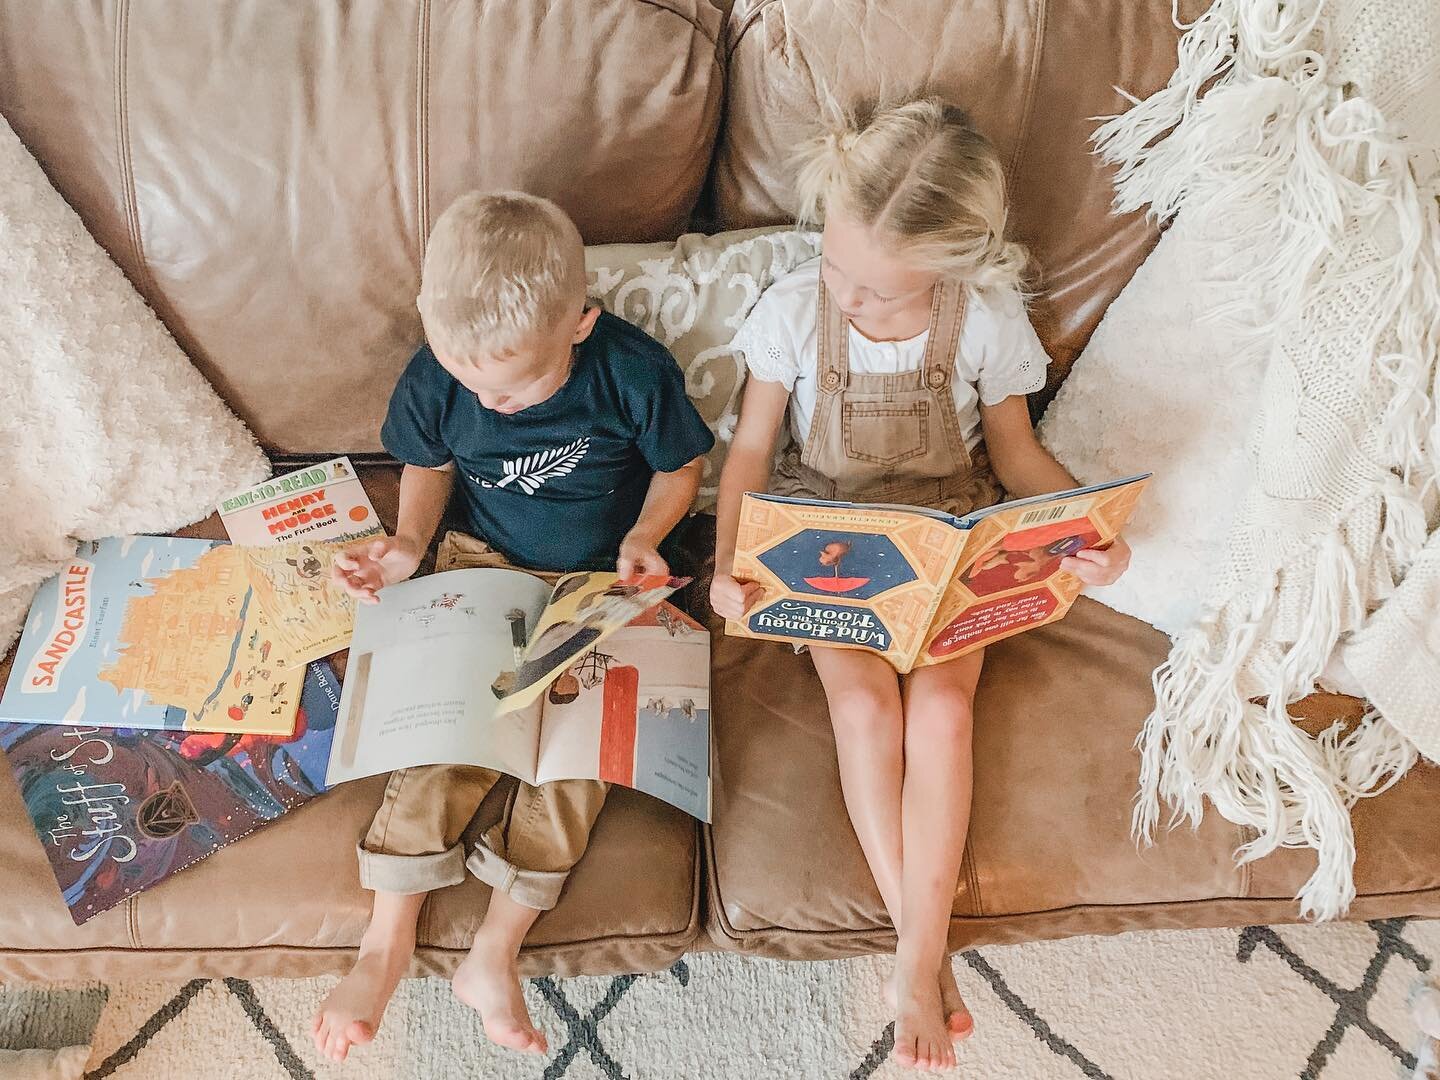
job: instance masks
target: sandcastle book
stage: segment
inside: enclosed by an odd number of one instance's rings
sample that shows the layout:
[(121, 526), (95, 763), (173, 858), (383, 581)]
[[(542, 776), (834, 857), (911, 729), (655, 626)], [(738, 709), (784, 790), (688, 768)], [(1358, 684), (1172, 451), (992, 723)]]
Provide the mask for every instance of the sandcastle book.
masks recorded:
[(598, 779), (647, 792), (702, 820), (711, 820), (709, 633), (664, 599), (687, 581), (663, 576), (623, 582), (615, 573), (571, 573), (551, 587), (533, 575), (506, 569), (472, 568), (441, 573), (386, 586), (375, 605), (358, 606), (328, 783), (336, 783), (405, 767), (434, 764), (469, 764), (490, 767), (536, 784), (562, 779)]
[(137, 892), (153, 886), (324, 792), (324, 776), (341, 692), (327, 663), (310, 664), (292, 732), (281, 736), (86, 726), (0, 724), (0, 743), (71, 916), (78, 925)]
[(1083, 585), (1059, 566), (1066, 555), (1111, 543), (1128, 521), (1149, 474), (997, 505), (960, 517), (918, 507), (832, 502), (747, 493), (742, 498), (734, 567), (736, 578), (761, 583), (766, 592), (742, 620), (727, 621), (727, 634), (873, 651), (902, 672), (952, 659), (1013, 635), (1063, 618)]
[(41, 586), (29, 612), (0, 705), (0, 721), (285, 735), (292, 731), (305, 671), (278, 656), (279, 628), (270, 622), (248, 578), (242, 549), (212, 541), (171, 537), (129, 536), (82, 542), (61, 573)]

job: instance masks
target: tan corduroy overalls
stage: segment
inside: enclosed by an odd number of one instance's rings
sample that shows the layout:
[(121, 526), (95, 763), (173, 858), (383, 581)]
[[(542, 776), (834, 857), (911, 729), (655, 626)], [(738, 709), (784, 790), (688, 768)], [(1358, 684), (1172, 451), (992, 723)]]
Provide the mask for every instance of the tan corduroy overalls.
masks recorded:
[(817, 296), (817, 404), (803, 448), (793, 444), (782, 454), (770, 486), (775, 495), (918, 505), (960, 515), (998, 502), (1002, 494), (982, 445), (972, 454), (967, 447), (955, 404), (952, 381), (966, 307), (965, 291), (948, 281), (936, 286), (922, 367), (914, 371), (886, 375), (850, 373), (847, 320), (827, 292), (822, 276)]
[[(601, 781), (563, 780), (536, 786), (516, 781), (493, 769), (463, 765), (436, 765), (397, 770), (391, 776), (378, 811), (358, 850), (361, 882), (364, 888), (395, 893), (423, 893), (462, 882), (466, 871), (525, 906), (545, 910), (554, 906), (571, 869), (585, 852), (592, 827), (604, 803), (609, 785)], [(505, 560), (480, 540), (453, 531), (446, 536), (437, 555), (436, 570), (507, 566)], [(467, 858), (462, 841), (483, 800), (497, 783), (514, 783), (499, 821), (476, 840)]]

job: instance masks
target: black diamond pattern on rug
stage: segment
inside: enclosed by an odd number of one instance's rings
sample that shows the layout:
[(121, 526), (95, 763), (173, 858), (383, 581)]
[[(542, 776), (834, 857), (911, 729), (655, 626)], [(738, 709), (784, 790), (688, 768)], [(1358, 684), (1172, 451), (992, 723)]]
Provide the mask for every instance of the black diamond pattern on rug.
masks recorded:
[[(1269, 926), (1251, 926), (1238, 933), (1236, 961), (1247, 965), (1261, 948), (1268, 949), (1293, 972), (1335, 1003), (1335, 1018), (1308, 1057), (1296, 1080), (1351, 1080), (1327, 1075), (1326, 1068), (1344, 1035), (1353, 1029), (1383, 1048), (1406, 1070), (1413, 1070), (1417, 1059), (1369, 1016), (1369, 1008), (1390, 962), (1408, 962), (1419, 976), (1431, 971), (1435, 962), (1403, 937), (1408, 919), (1374, 920), (1367, 924), (1376, 936), (1376, 947), (1357, 986), (1346, 989), (1325, 976)], [(529, 980), (566, 1029), (567, 1039), (543, 1069), (543, 1080), (562, 1080), (582, 1053), (610, 1080), (632, 1080), (603, 1044), (600, 1026), (643, 975), (614, 976), (600, 1000), (582, 1014), (554, 977)], [(1113, 1080), (1108, 1072), (1066, 1039), (1007, 983), (1000, 971), (976, 949), (959, 954), (969, 967), (983, 979), (994, 995), (1049, 1049), (1090, 1080)], [(180, 1015), (213, 980), (199, 978), (186, 983), (142, 1024), (136, 1034), (86, 1075), (86, 1080), (103, 1080), (135, 1059), (158, 1032)], [(252, 985), (244, 979), (226, 978), (220, 981), (276, 1056), (275, 1061), (291, 1080), (314, 1080), (314, 1075), (263, 1007)], [(858, 1064), (848, 1074), (849, 1080), (869, 1080), (893, 1050), (894, 1023), (886, 1025)], [(682, 959), (664, 973), (682, 989), (690, 987), (691, 971)]]
[(1261, 946), (1268, 948), (1283, 960), (1291, 970), (1332, 999), (1336, 1005), (1336, 1016), (1330, 1027), (1310, 1055), (1299, 1080), (1320, 1080), (1323, 1069), (1349, 1028), (1358, 1030), (1388, 1051), (1408, 1070), (1414, 1070), (1417, 1058), (1397, 1043), (1395, 1039), (1373, 1022), (1368, 1013), (1368, 1006), (1377, 991), (1381, 974), (1392, 959), (1401, 958), (1410, 961), (1420, 973), (1429, 972), (1433, 962), (1402, 937), (1406, 919), (1374, 920), (1367, 924), (1376, 932), (1378, 940), (1376, 951), (1367, 965), (1359, 986), (1353, 989), (1341, 988), (1305, 961), (1269, 926), (1249, 926), (1240, 935), (1236, 958), (1242, 963), (1247, 963)]

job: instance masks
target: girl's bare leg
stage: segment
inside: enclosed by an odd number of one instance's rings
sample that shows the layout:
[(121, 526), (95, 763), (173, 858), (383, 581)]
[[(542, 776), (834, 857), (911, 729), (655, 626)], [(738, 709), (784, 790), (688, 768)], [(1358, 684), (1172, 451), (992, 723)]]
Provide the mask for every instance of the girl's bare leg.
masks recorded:
[(877, 655), (851, 650), (816, 648), (810, 652), (824, 687), (835, 737), (842, 788), (849, 817), (892, 922), (898, 929), (900, 913), (902, 848), (901, 807), (904, 766), (904, 727), (899, 681), (894, 669)]
[(956, 1064), (951, 1030), (947, 1027), (941, 981), (949, 979), (948, 932), (969, 823), (973, 777), (972, 764), (973, 700), (984, 652), (932, 667), (918, 669), (906, 679), (904, 694), (906, 762), (902, 801), (902, 908), (905, 914), (897, 945), (896, 986), (898, 1004), (894, 1052), (900, 1062), (930, 1069), (945, 1069)]

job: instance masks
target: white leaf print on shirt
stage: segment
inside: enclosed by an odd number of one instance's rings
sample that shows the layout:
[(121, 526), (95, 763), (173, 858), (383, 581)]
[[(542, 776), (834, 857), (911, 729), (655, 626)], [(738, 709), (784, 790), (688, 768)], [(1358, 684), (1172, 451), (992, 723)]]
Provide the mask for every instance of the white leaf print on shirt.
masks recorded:
[(536, 453), (503, 462), (501, 479), (494, 483), (472, 476), (485, 488), (505, 488), (513, 483), (528, 495), (532, 494), (549, 479), (570, 474), (588, 452), (590, 437), (582, 437), (565, 446)]

